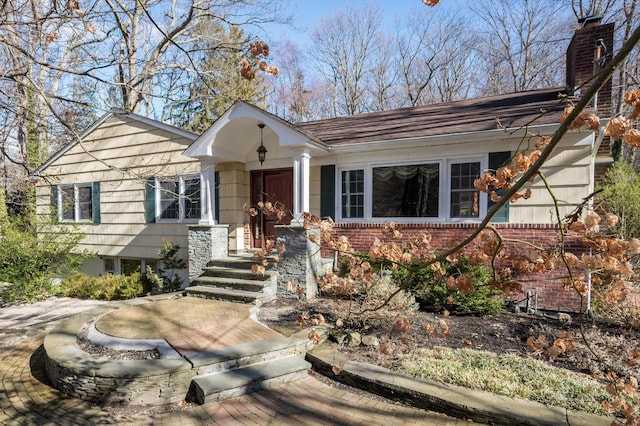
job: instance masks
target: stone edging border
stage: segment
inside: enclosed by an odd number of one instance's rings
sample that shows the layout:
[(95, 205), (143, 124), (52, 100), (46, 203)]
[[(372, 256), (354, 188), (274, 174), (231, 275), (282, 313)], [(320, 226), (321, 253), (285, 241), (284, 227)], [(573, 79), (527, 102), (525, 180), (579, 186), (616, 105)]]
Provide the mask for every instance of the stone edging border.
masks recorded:
[(183, 400), (192, 377), (192, 365), (184, 359), (124, 360), (112, 360), (104, 357), (90, 355), (79, 347), (76, 340), (78, 334), (85, 324), (91, 321), (94, 317), (114, 308), (113, 305), (94, 309), (70, 318), (56, 327), (45, 336), (44, 343), (46, 372), (54, 387), (67, 395), (89, 402), (113, 406), (122, 405), (154, 405), (177, 402)]
[(164, 339), (136, 339), (116, 337), (110, 336), (98, 330), (95, 325), (98, 320), (90, 322), (87, 337), (90, 342), (97, 345), (114, 350), (133, 351), (138, 351), (157, 350), (161, 355), (161, 359), (177, 359), (181, 358), (180, 354)]
[[(350, 361), (341, 353), (325, 347), (320, 347), (306, 353), (306, 358), (312, 365), (314, 370), (332, 379), (414, 407), (439, 412), (459, 418), (487, 424), (512, 425), (535, 425), (608, 426), (612, 424), (613, 418), (565, 409), (561, 407), (549, 406), (536, 402), (510, 398), (486, 392), (432, 382), (416, 380), (407, 376), (395, 373), (388, 369), (365, 363)], [(342, 370), (334, 375), (333, 366), (339, 366)]]

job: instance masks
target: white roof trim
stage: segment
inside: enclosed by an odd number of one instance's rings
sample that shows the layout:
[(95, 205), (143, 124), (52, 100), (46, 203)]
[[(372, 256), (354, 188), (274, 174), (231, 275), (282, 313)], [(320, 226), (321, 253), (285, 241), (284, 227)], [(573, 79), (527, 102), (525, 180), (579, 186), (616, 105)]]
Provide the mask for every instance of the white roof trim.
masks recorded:
[[(251, 118), (263, 123), (276, 132), (279, 136), (282, 147), (290, 146), (288, 147), (297, 146), (286, 143), (282, 144), (283, 140), (287, 139), (291, 140), (295, 139), (299, 139), (299, 146), (305, 145), (320, 149), (329, 152), (331, 148), (303, 132), (295, 128), (292, 124), (249, 103), (238, 100), (203, 133), (199, 136), (195, 142), (184, 151), (183, 155), (194, 158), (225, 156), (225, 148), (213, 147), (214, 136), (233, 120), (241, 118)], [(285, 138), (284, 135), (290, 135), (292, 138)]]

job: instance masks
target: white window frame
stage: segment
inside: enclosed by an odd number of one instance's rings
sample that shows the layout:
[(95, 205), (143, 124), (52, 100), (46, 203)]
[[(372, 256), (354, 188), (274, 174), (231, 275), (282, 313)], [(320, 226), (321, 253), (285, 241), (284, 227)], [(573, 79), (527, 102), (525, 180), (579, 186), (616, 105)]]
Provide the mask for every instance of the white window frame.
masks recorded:
[[(57, 214), (59, 223), (93, 223), (93, 188), (92, 183), (75, 183), (73, 184), (62, 184), (58, 185), (57, 196), (57, 202), (58, 210)], [(85, 219), (80, 219), (80, 215), (81, 211), (80, 206), (80, 200), (79, 196), (80, 188), (88, 188), (91, 196), (91, 201), (90, 206), (89, 217)], [(64, 218), (64, 189), (68, 188), (73, 188), (73, 204), (74, 212), (73, 219)]]
[[(451, 217), (451, 168), (452, 164), (473, 163), (480, 163), (480, 174), (488, 168), (488, 154), (483, 156), (465, 157), (455, 157), (444, 159), (427, 158), (409, 162), (386, 162), (363, 164), (344, 165), (336, 167), (336, 182), (335, 201), (337, 221), (348, 223), (366, 222), (371, 223), (383, 223), (389, 221), (404, 223), (436, 223), (440, 222), (469, 223), (478, 223), (486, 216), (487, 208), (487, 194), (480, 192), (479, 205), (479, 216), (475, 218), (465, 218)], [(438, 164), (440, 173), (439, 180), (439, 192), (438, 217), (391, 217), (381, 218), (373, 217), (372, 195), (373, 187), (373, 169), (379, 167), (387, 167), (411, 165), (418, 164)], [(364, 200), (364, 218), (350, 218), (342, 217), (342, 171), (364, 170), (365, 187)]]
[(486, 216), (487, 208), (487, 194), (479, 191), (479, 213), (478, 217), (451, 217), (451, 201), (452, 189), (450, 185), (451, 177), (451, 169), (454, 164), (480, 163), (480, 178), (486, 169), (487, 171), (488, 163), (488, 154), (483, 157), (472, 157), (452, 158), (447, 161), (447, 173), (446, 192), (445, 196), (446, 200), (446, 204), (445, 208), (446, 212), (446, 220), (449, 222), (466, 222), (470, 223), (479, 222)]
[[(367, 208), (369, 196), (370, 193), (367, 186), (368, 182), (368, 178), (367, 171), (366, 167), (355, 167), (351, 168), (344, 168), (339, 170), (338, 183), (338, 195), (339, 201), (337, 205), (339, 206), (339, 215), (343, 220), (347, 221), (356, 222), (364, 220), (367, 216)], [(361, 169), (363, 172), (363, 182), (364, 186), (363, 191), (363, 217), (352, 217), (342, 218), (342, 214), (343, 210), (342, 201), (343, 191), (342, 193), (343, 180), (343, 173), (346, 172), (360, 171)]]
[[(185, 199), (185, 181), (198, 179), (201, 184), (201, 177), (197, 174), (190, 174), (177, 177), (171, 177), (163, 178), (155, 177), (156, 182), (155, 187), (156, 194), (155, 198), (156, 206), (156, 222), (163, 223), (198, 223), (201, 217), (201, 207), (196, 218), (185, 218)], [(174, 219), (170, 218), (162, 218), (162, 182), (178, 182), (178, 207), (179, 209), (178, 218)], [(202, 194), (200, 194), (200, 206), (202, 203)]]

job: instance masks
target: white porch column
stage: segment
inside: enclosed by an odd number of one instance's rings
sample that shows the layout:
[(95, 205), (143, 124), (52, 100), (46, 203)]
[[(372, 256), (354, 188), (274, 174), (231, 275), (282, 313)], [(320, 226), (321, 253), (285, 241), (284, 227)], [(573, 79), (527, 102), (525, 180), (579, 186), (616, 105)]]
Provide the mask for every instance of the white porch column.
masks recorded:
[(293, 212), (294, 220), (300, 221), (303, 212), (309, 212), (310, 202), (310, 153), (306, 151), (297, 152), (294, 157), (293, 176), (294, 204)]
[(201, 159), (201, 170), (200, 174), (201, 186), (201, 218), (198, 224), (205, 225), (214, 225), (217, 223), (215, 219), (215, 162), (207, 159)]

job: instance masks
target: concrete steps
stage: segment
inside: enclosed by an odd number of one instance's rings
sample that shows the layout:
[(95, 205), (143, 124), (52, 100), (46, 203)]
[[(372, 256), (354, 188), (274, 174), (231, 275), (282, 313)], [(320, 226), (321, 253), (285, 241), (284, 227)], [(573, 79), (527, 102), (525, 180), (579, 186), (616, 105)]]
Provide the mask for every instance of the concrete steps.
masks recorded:
[(189, 393), (197, 403), (201, 404), (215, 400), (221, 400), (238, 396), (258, 390), (267, 388), (274, 384), (295, 380), (307, 374), (311, 364), (300, 356), (292, 355), (221, 372), (198, 377), (192, 380), (191, 387)]
[(203, 273), (191, 282), (189, 287), (185, 289), (187, 295), (203, 298), (260, 305), (276, 298), (278, 273), (274, 271), (267, 271), (263, 274), (253, 274), (250, 269), (257, 261), (253, 257), (234, 256), (226, 258), (213, 260), (212, 265), (204, 269)]

